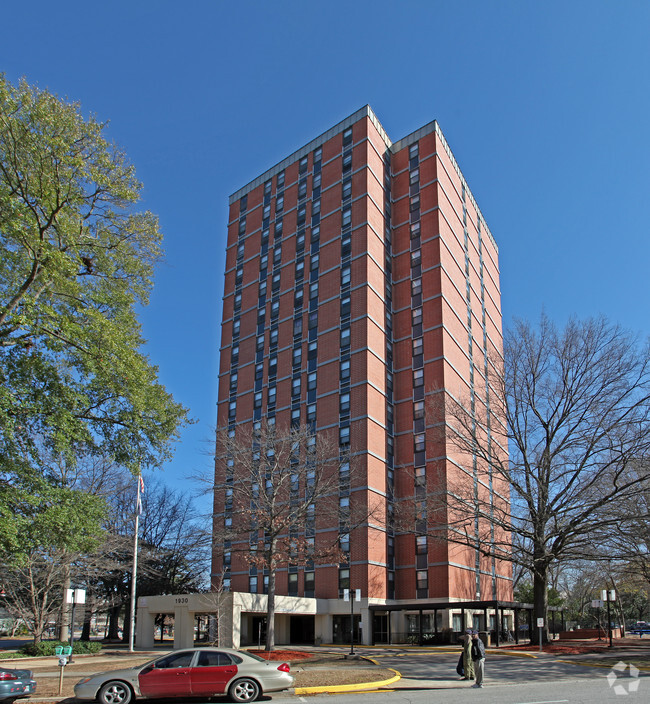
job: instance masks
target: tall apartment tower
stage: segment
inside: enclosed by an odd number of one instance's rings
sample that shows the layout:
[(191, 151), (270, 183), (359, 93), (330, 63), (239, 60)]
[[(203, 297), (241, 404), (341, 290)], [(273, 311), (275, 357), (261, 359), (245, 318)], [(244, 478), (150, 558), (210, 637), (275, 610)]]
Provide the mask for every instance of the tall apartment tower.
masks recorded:
[[(376, 642), (387, 625), (381, 605), (409, 609), (442, 607), (431, 627), (459, 627), (451, 618), (454, 603), (513, 599), (509, 564), (484, 557), (476, 550), (431, 538), (429, 530), (402, 532), (391, 524), (392, 499), (417, 499), (424, 487), (463, 471), (481, 475), (485, 491), (493, 491), (487, 472), (471, 458), (462, 458), (449, 441), (429, 432), (431, 425), (444, 426), (445, 418), (431, 419), (428, 401), (443, 390), (489, 409), (493, 389), (486, 382), (489, 357), (502, 351), (502, 330), (497, 246), (436, 121), (392, 143), (369, 106), (365, 106), (230, 196), (219, 381), (218, 428), (252, 425), (259, 420), (274, 416), (277, 424), (310, 424), (316, 431), (337, 429), (341, 452), (350, 452), (363, 476), (346, 500), (384, 504), (385, 520), (372, 520), (354, 532), (343, 563), (277, 573), (277, 594), (314, 600), (315, 618), (327, 603), (327, 624), (315, 629), (326, 639), (340, 639), (349, 605), (339, 607), (342, 589), (361, 589)], [(264, 581), (242, 559), (215, 551), (212, 575), (224, 575), (227, 591), (264, 594)], [(215, 522), (228, 519), (226, 499), (215, 497)], [(439, 520), (424, 511), (419, 520)], [(405, 621), (392, 629), (408, 629)]]

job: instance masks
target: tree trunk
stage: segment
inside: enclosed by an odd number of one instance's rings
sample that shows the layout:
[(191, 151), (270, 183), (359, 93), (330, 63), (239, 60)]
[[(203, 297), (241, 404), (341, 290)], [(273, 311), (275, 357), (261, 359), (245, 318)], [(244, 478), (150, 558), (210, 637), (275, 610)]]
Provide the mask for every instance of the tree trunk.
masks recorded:
[(68, 642), (70, 635), (69, 627), (70, 613), (70, 605), (66, 601), (65, 596), (71, 585), (69, 565), (65, 570), (64, 577), (62, 581), (62, 586), (64, 598), (63, 598), (60, 611), (57, 637), (62, 642)]
[(275, 570), (269, 566), (269, 582), (267, 608), (267, 618), (266, 651), (272, 651), (274, 648), (274, 629), (275, 607), (275, 593), (276, 583)]
[(109, 621), (108, 640), (119, 640), (119, 617), (121, 610), (121, 606), (114, 606), (110, 608), (109, 617)]
[(89, 641), (91, 636), (91, 625), (93, 613), (92, 604), (88, 603), (84, 612), (84, 617), (82, 630), (80, 639), (83, 641)]
[(536, 563), (533, 575), (533, 603), (534, 607), (533, 614), (533, 632), (531, 635), (531, 642), (539, 645), (539, 628), (536, 621), (541, 618), (544, 624), (542, 631), (542, 643), (548, 642), (548, 627), (547, 618), (548, 596), (548, 566), (545, 564)]

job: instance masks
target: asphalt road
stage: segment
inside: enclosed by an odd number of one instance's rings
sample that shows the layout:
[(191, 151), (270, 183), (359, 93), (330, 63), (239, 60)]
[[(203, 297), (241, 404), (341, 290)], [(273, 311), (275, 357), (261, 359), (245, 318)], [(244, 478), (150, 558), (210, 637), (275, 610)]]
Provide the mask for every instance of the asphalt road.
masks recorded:
[[(425, 704), (448, 703), (453, 696), (454, 704), (479, 701), (487, 703), (510, 704), (599, 704), (603, 702), (650, 702), (650, 673), (639, 673), (638, 677), (630, 677), (629, 668), (610, 683), (607, 676), (612, 671), (608, 668), (589, 667), (544, 654), (531, 657), (520, 655), (505, 655), (488, 653), (484, 688), (480, 690), (472, 687), (470, 682), (460, 680), (455, 671), (459, 651), (451, 653), (408, 651), (373, 651), (369, 654), (362, 649), (361, 653), (374, 659), (384, 667), (393, 668), (401, 673), (402, 679), (386, 690), (373, 693), (353, 693), (318, 695), (327, 697), (328, 704), (349, 703), (352, 698), (360, 704), (385, 704), (388, 697), (391, 704)], [(273, 701), (279, 702), (288, 695), (273, 694)], [(308, 701), (306, 697), (294, 697), (301, 701)]]

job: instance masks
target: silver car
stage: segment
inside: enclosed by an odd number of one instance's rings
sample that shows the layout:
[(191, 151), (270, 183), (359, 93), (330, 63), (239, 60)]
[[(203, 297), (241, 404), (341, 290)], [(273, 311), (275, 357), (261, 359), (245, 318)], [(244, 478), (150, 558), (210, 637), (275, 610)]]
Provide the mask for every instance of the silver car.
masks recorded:
[(167, 655), (137, 667), (110, 671), (84, 678), (75, 685), (75, 697), (79, 699), (96, 699), (102, 704), (129, 704), (133, 698), (208, 697), (226, 693), (234, 702), (253, 702), (263, 693), (283, 690), (291, 687), (294, 681), (289, 664), (266, 660), (247, 652), (224, 648), (201, 648), (175, 651)]
[(0, 702), (5, 704), (18, 698), (28, 696), (36, 692), (36, 681), (34, 680), (32, 671), (24, 669), (16, 669), (0, 668)]

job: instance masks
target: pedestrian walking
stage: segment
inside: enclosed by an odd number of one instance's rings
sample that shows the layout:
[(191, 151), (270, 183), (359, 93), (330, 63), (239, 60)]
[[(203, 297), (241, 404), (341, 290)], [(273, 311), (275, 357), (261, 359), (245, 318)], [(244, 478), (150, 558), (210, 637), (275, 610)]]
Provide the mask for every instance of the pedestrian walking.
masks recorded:
[(472, 630), (468, 629), (462, 637), (463, 643), (463, 650), (462, 654), (463, 666), (463, 677), (460, 679), (467, 680), (474, 680), (475, 676), (474, 666), (471, 655), (472, 635)]
[(483, 688), (485, 655), (485, 648), (483, 643), (480, 639), (477, 631), (473, 631), (471, 638), (471, 658), (473, 662), (476, 682), (472, 687)]

